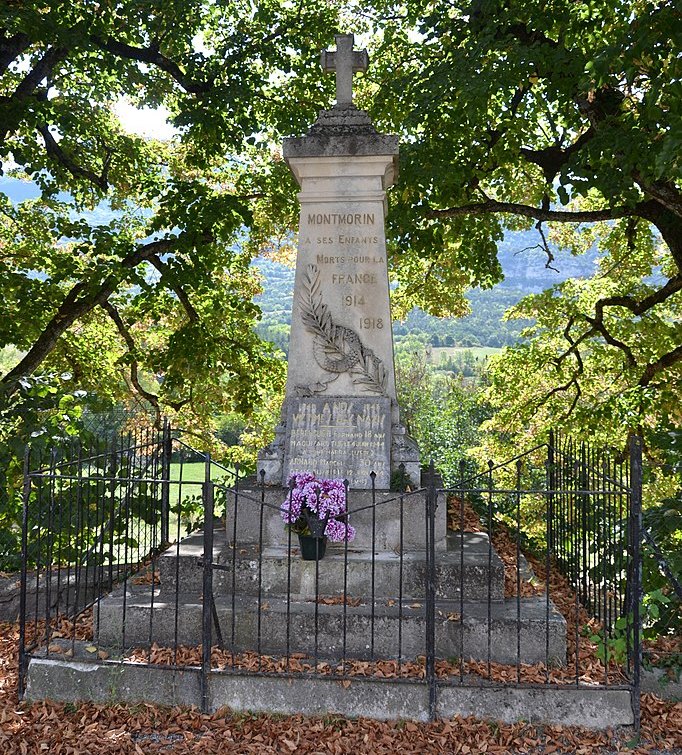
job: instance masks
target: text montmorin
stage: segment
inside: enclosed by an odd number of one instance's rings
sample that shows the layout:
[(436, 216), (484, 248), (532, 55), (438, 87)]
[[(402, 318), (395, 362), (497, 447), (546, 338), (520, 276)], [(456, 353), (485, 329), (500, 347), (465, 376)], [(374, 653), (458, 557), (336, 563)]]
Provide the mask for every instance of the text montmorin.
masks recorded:
[(341, 224), (354, 225), (374, 225), (375, 221), (375, 213), (308, 213), (308, 224), (313, 225), (337, 225)]

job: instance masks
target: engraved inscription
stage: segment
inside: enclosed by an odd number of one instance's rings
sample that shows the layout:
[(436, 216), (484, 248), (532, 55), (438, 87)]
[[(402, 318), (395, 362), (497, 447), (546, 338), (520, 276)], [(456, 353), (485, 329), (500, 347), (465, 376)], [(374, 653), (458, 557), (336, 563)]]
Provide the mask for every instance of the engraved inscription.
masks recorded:
[(354, 225), (374, 225), (375, 221), (375, 213), (338, 213), (308, 213), (308, 223), (311, 225), (335, 225), (339, 224)]
[(326, 477), (340, 477), (353, 476), (349, 480), (351, 484), (366, 487), (370, 472), (376, 472), (378, 486), (387, 486), (389, 475), (390, 403), (385, 399), (303, 399), (290, 406), (288, 425), (290, 429), (289, 452), (286, 462), (287, 475), (307, 470)]
[(332, 274), (332, 283), (341, 285), (344, 284), (363, 284), (376, 285), (376, 277), (374, 274), (366, 273), (357, 273), (355, 274), (350, 274), (346, 275), (342, 274)]
[(316, 254), (316, 262), (323, 265), (330, 264), (334, 265), (335, 264), (381, 264), (385, 261), (383, 256), (376, 257), (362, 256), (350, 256), (346, 257), (342, 256), (332, 256), (320, 254)]
[(378, 236), (350, 236), (340, 235), (337, 237), (339, 245), (367, 244), (378, 244)]
[(361, 317), (359, 323), (360, 329), (377, 329), (381, 330), (384, 326), (383, 319), (379, 318)]
[(343, 297), (343, 302), (344, 306), (364, 306), (365, 302), (364, 296), (360, 295), (347, 295)]

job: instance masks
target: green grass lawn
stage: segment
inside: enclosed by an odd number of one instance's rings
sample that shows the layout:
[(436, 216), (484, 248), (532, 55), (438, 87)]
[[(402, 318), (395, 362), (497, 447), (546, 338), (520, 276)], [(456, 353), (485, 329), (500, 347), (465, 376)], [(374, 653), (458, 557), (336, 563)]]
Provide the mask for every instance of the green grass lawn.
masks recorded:
[(431, 363), (436, 364), (440, 362), (442, 353), (449, 357), (453, 357), (466, 352), (471, 352), (473, 357), (480, 360), (500, 353), (503, 349), (492, 347), (431, 347)]
[[(174, 482), (180, 481), (180, 475), (182, 470), (182, 482), (203, 482), (205, 473), (205, 463), (201, 461), (197, 462), (172, 463), (170, 469), (170, 480)], [(211, 463), (211, 479), (217, 482), (224, 477), (230, 484), (232, 479), (219, 464)], [(226, 465), (231, 472), (234, 471), (233, 467)]]
[[(201, 485), (205, 477), (205, 462), (194, 462), (172, 463), (170, 469), (170, 478), (171, 482), (169, 494), (170, 518), (169, 526), (172, 541), (175, 537), (177, 532), (177, 513), (179, 500), (191, 497), (199, 498), (201, 494)], [(218, 483), (222, 482), (229, 486), (233, 484), (234, 478), (222, 468), (215, 464), (211, 464), (211, 478), (213, 482)], [(186, 534), (183, 529), (181, 536)]]

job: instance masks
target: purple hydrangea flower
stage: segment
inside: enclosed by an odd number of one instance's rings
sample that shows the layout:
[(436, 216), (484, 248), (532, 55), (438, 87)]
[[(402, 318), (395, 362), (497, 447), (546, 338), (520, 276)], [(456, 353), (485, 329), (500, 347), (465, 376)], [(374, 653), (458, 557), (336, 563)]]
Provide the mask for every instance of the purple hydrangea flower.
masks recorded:
[(332, 542), (352, 541), (355, 536), (355, 529), (345, 521), (339, 519), (347, 519), (346, 490), (343, 480), (337, 479), (317, 478), (312, 472), (301, 472), (291, 475), (289, 482), (292, 486), (286, 500), (280, 505), (280, 512), (285, 524), (291, 527), (293, 531), (299, 534), (308, 534), (310, 529), (308, 519), (313, 517), (326, 523), (325, 534)]
[(351, 541), (354, 539), (356, 532), (352, 525), (344, 523), (335, 519), (330, 519), (327, 524), (325, 530), (325, 534), (331, 542), (342, 542), (346, 540)]

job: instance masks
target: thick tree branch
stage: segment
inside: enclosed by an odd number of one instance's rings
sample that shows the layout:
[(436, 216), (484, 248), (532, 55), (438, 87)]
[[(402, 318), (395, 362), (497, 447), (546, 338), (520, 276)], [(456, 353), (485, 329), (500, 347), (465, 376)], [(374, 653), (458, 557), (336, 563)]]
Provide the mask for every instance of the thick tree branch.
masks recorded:
[[(144, 388), (141, 384), (139, 378), (139, 365), (135, 356), (138, 350), (134, 340), (118, 311), (109, 301), (105, 301), (101, 305), (115, 324), (119, 333), (126, 344), (126, 347), (131, 358), (130, 365), (130, 380), (137, 393), (149, 402), (154, 407), (157, 417), (157, 421), (160, 421), (160, 406), (159, 397)], [(167, 405), (177, 411), (190, 402), (189, 399), (175, 402), (166, 402)]]
[(575, 142), (564, 148), (557, 145), (550, 146), (542, 149), (536, 150), (525, 148), (520, 148), (520, 154), (528, 161), (540, 167), (548, 184), (551, 184), (562, 168), (574, 154), (584, 147), (594, 136), (596, 132), (591, 126), (577, 138)]
[(633, 177), (638, 186), (647, 194), (652, 197), (663, 205), (669, 210), (682, 218), (682, 195), (675, 185), (671, 182), (659, 181), (647, 182), (638, 171), (634, 171)]
[[(521, 86), (516, 89), (509, 104), (509, 111), (512, 115), (516, 115), (519, 107), (522, 102), (525, 95), (529, 90), (528, 88)], [(500, 129), (488, 129), (489, 138), (488, 143), (488, 147), (491, 151), (507, 131)]]
[(511, 24), (503, 31), (505, 32), (526, 46), (544, 45), (554, 49), (559, 48), (559, 43), (548, 37), (543, 33), (536, 30), (531, 30), (524, 23), (517, 23)]
[(619, 114), (621, 106), (625, 98), (625, 94), (617, 88), (606, 86), (592, 90), (586, 95), (584, 94), (575, 96), (575, 101), (580, 111), (588, 120), (593, 128), (598, 129), (603, 122), (609, 118), (617, 118)]
[(643, 387), (649, 385), (658, 373), (672, 366), (678, 362), (682, 361), (682, 345), (680, 345), (660, 357), (654, 362), (648, 364), (643, 373), (639, 381), (639, 385)]
[(583, 364), (581, 355), (579, 349), (580, 345), (594, 334), (593, 329), (588, 329), (577, 338), (577, 340), (572, 338), (571, 331), (575, 323), (575, 318), (571, 317), (567, 323), (563, 334), (566, 341), (570, 344), (570, 348), (564, 352), (554, 360), (554, 364), (559, 368), (565, 359), (573, 353), (579, 366), (581, 373), (583, 370)]
[[(56, 63), (65, 58), (68, 54), (65, 49), (57, 48), (49, 48), (26, 76), (22, 80), (10, 96), (0, 96), (0, 103), (10, 103), (11, 106), (25, 98), (32, 96), (39, 85), (51, 72)], [(19, 125), (20, 119), (17, 113), (13, 113), (4, 123), (0, 123), (0, 144), (4, 143), (9, 133)], [(9, 111), (12, 112), (12, 106)]]
[(583, 314), (584, 319), (591, 325), (595, 332), (599, 333), (608, 344), (617, 348), (623, 352), (626, 356), (630, 365), (634, 367), (638, 364), (629, 345), (618, 339), (610, 333), (603, 321), (603, 316), (591, 317)]
[(117, 309), (108, 301), (104, 301), (101, 305), (115, 324), (119, 333), (125, 342), (128, 352), (131, 358), (130, 365), (130, 380), (138, 394), (147, 400), (154, 407), (158, 420), (159, 414), (159, 400), (157, 395), (148, 391), (141, 385), (139, 380), (138, 363), (135, 357), (137, 350), (135, 342), (122, 319)]
[(191, 322), (198, 322), (200, 318), (183, 287), (176, 282), (173, 278), (172, 272), (169, 267), (156, 254), (149, 258), (149, 262), (162, 274), (162, 282), (165, 282), (178, 297), (184, 308)]
[(4, 73), (14, 60), (26, 51), (30, 46), (30, 39), (27, 34), (20, 32), (8, 37), (4, 28), (0, 34), (0, 76)]
[(201, 94), (210, 90), (214, 85), (214, 78), (206, 81), (196, 81), (186, 74), (177, 63), (161, 53), (157, 47), (152, 46), (144, 48), (132, 46), (109, 37), (105, 38), (93, 35), (92, 40), (97, 47), (120, 57), (155, 66), (169, 74), (184, 90), (192, 94)]
[[(5, 396), (9, 396), (18, 390), (20, 378), (33, 373), (54, 348), (61, 335), (77, 320), (108, 299), (120, 284), (121, 276), (110, 275), (98, 283), (90, 279), (80, 281), (72, 287), (53, 316), (27, 353), (15, 368), (5, 375), (0, 383)], [(152, 256), (169, 252), (174, 248), (176, 241), (169, 239), (151, 242), (138, 247), (121, 261), (122, 270), (131, 269)]]
[[(657, 227), (671, 251), (679, 269), (682, 270), (682, 236), (680, 222), (682, 215), (682, 195), (676, 185), (671, 181), (662, 180), (656, 181), (646, 181), (638, 170), (631, 170), (630, 176), (635, 184), (647, 195), (653, 198), (649, 201), (640, 203), (641, 212), (635, 213), (648, 220)], [(610, 119), (618, 118), (625, 95), (619, 90), (612, 87), (607, 87), (592, 91), (588, 97), (576, 97), (576, 102), (580, 111), (587, 117), (593, 129), (598, 132), (604, 122)]]
[[(595, 317), (583, 315), (584, 319), (591, 325), (593, 330), (599, 333), (607, 343), (621, 350), (626, 356), (630, 365), (635, 367), (638, 363), (631, 348), (622, 341), (611, 334), (604, 321), (606, 307), (625, 307), (636, 316), (640, 316), (682, 289), (682, 275), (677, 275), (668, 280), (665, 285), (648, 296), (640, 300), (625, 295), (608, 297), (598, 300), (595, 304)], [(650, 381), (651, 377), (666, 366), (668, 354), (647, 365), (642, 376), (642, 380), (646, 379), (646, 385)]]
[(11, 99), (18, 99), (32, 94), (42, 81), (49, 75), (56, 64), (67, 57), (69, 51), (64, 48), (49, 48), (37, 62), (33, 68), (24, 78), (19, 84), (11, 96)]
[(598, 300), (595, 304), (595, 311), (599, 319), (603, 319), (603, 311), (606, 306), (620, 306), (628, 309), (637, 316), (639, 316), (658, 304), (664, 301), (674, 294), (682, 289), (682, 274), (671, 277), (665, 285), (648, 296), (641, 300), (625, 295), (608, 297)]
[(651, 200), (643, 203), (642, 202), (640, 216), (653, 224), (658, 230), (669, 249), (678, 268), (682, 273), (682, 222), (679, 216), (672, 212), (662, 204), (654, 200)]
[(540, 208), (517, 203), (496, 201), (488, 198), (485, 202), (470, 204), (438, 210), (432, 210), (427, 213), (427, 217), (434, 218), (452, 217), (464, 215), (480, 215), (494, 213), (505, 213), (519, 215), (541, 221), (579, 223), (601, 222), (640, 214), (640, 210), (643, 203), (633, 206), (623, 206), (592, 211), (560, 211)]
[(99, 175), (79, 165), (70, 158), (61, 148), (50, 132), (48, 125), (44, 125), (37, 128), (43, 138), (45, 145), (47, 154), (62, 165), (75, 178), (81, 178), (90, 182), (99, 188), (102, 192), (106, 192), (109, 187), (106, 168), (101, 175)]

